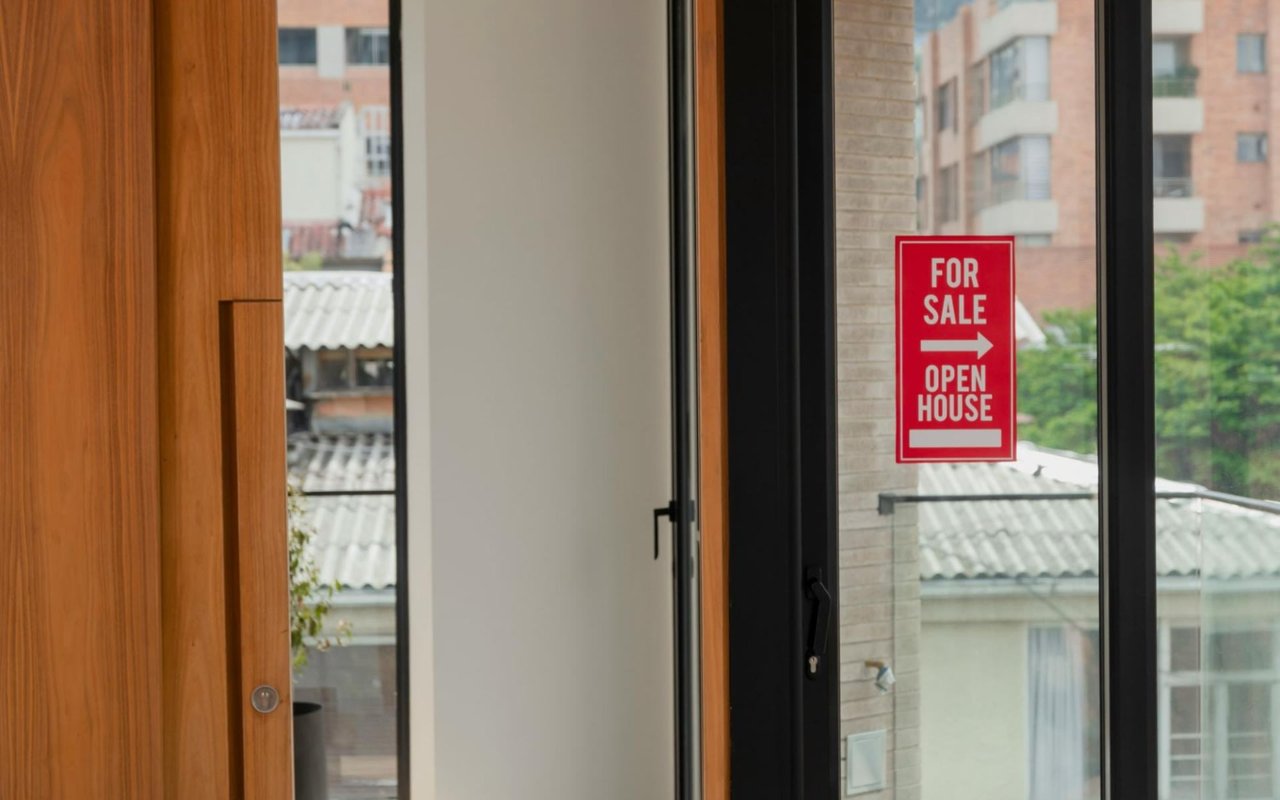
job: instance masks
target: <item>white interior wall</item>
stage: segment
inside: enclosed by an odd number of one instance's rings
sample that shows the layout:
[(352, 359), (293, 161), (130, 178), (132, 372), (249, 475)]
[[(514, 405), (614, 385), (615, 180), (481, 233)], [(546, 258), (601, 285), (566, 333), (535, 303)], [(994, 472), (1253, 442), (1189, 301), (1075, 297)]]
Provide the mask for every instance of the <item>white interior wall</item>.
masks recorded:
[(666, 177), (665, 6), (642, 0), (543, 0), (538, 2), (407, 0), (404, 4), (405, 172), (408, 459), (413, 797), (545, 800), (664, 798), (672, 796), (671, 562), (651, 560), (650, 511), (669, 495)]

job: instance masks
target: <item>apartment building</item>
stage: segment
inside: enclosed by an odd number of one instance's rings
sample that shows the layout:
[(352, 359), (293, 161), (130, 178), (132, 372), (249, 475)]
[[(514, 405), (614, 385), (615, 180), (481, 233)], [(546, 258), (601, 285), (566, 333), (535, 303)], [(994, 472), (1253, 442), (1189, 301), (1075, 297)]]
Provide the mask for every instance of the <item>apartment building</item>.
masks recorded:
[(390, 94), (388, 6), (386, 0), (278, 0), (280, 82), (280, 103), (285, 106), (333, 106), (346, 101), (357, 109), (389, 106)]
[[(1035, 315), (1062, 306), (1087, 307), (1094, 300), (1095, 206), (1095, 29), (1093, 4), (1071, 0), (974, 0), (930, 32), (917, 36), (918, 225), (921, 231), (945, 234), (1014, 234), (1018, 236), (1019, 296)], [(1154, 232), (1157, 246), (1199, 253), (1206, 264), (1218, 264), (1242, 254), (1278, 216), (1274, 198), (1280, 187), (1280, 175), (1268, 156), (1268, 140), (1280, 117), (1280, 84), (1270, 77), (1278, 35), (1268, 35), (1280, 22), (1264, 0), (1232, 1), (1229, 13), (1205, 14), (1205, 0), (1154, 0), (1152, 14)]]
[[(297, 165), (296, 174), (286, 174), (284, 186), (295, 190), (282, 198), (285, 222), (291, 225), (325, 223), (336, 238), (341, 225), (360, 227), (363, 221), (352, 211), (363, 203), (362, 194), (386, 194), (391, 169), (390, 88), (390, 45), (387, 0), (278, 0), (279, 99), (282, 112), (282, 160), (286, 170)], [(338, 212), (318, 213), (314, 207), (317, 199), (332, 196), (334, 181), (338, 181)], [(336, 170), (316, 163), (316, 148), (328, 148), (320, 157), (321, 161), (337, 159), (345, 166)], [(313, 192), (305, 187), (318, 181), (327, 183), (321, 192)], [(377, 254), (378, 248), (364, 248), (361, 255)], [(359, 167), (354, 171), (344, 168), (353, 161)], [(355, 134), (347, 135), (349, 117)], [(322, 124), (297, 124), (319, 120)]]

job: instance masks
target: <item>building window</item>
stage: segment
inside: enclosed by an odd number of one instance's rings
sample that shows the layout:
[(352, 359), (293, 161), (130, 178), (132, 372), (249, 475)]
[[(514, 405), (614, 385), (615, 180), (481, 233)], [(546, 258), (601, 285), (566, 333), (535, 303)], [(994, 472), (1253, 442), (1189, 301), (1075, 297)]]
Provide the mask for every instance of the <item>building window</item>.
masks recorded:
[(938, 223), (956, 221), (959, 217), (958, 176), (958, 166), (954, 164), (940, 170), (937, 190), (938, 194), (935, 205)]
[(1266, 71), (1265, 42), (1265, 34), (1239, 34), (1237, 38), (1237, 69), (1239, 73), (1261, 73)]
[(1160, 198), (1184, 198), (1193, 196), (1193, 188), (1191, 176), (1191, 137), (1187, 135), (1158, 135), (1153, 137), (1153, 182), (1154, 196)]
[(1272, 797), (1277, 758), (1273, 733), (1273, 704), (1280, 701), (1280, 675), (1274, 655), (1274, 632), (1268, 628), (1233, 627), (1203, 635), (1197, 626), (1165, 626), (1159, 631), (1162, 637), (1160, 673), (1161, 704), (1169, 708), (1169, 729), (1159, 742), (1160, 773), (1165, 783), (1160, 794), (1172, 800), (1208, 797), (1242, 799)]
[(1049, 136), (1025, 136), (1007, 140), (991, 147), (988, 158), (989, 172), (987, 195), (982, 205), (988, 206), (1015, 200), (1045, 200), (1050, 198), (1050, 175)]
[(316, 29), (312, 28), (279, 28), (278, 33), (278, 61), (280, 65), (315, 65), (317, 61)]
[(1049, 65), (1047, 37), (1023, 37), (993, 52), (990, 58), (989, 83), (989, 108), (996, 109), (1016, 100), (1039, 101), (1048, 100)]
[(312, 351), (314, 360), (310, 363), (311, 376), (308, 387), (311, 392), (346, 392), (353, 389), (390, 388), (394, 385), (394, 360), (391, 348), (360, 348), (355, 350), (345, 349)]
[(1267, 160), (1267, 135), (1263, 133), (1238, 133), (1237, 138), (1237, 161), (1242, 162), (1263, 162)]
[(320, 350), (315, 353), (315, 370), (313, 382), (313, 389), (321, 391), (349, 389), (351, 385), (350, 352), (346, 350)]
[(389, 65), (389, 34), (387, 28), (347, 28), (346, 33), (346, 41), (347, 61), (348, 65)]
[(1189, 55), (1190, 43), (1189, 37), (1156, 39), (1152, 43), (1152, 59), (1153, 93), (1154, 97), (1195, 97), (1198, 69), (1191, 64)]
[(394, 360), (390, 350), (358, 351), (355, 360), (355, 371), (357, 387), (392, 387), (394, 383)]
[(391, 135), (386, 132), (369, 132), (365, 138), (365, 168), (367, 177), (385, 177), (391, 174)]
[(957, 130), (956, 107), (956, 80), (952, 79), (937, 90), (935, 115), (937, 131), (952, 130)]
[(1238, 244), (1255, 244), (1260, 243), (1263, 239), (1265, 231), (1262, 229), (1247, 229), (1238, 231)]

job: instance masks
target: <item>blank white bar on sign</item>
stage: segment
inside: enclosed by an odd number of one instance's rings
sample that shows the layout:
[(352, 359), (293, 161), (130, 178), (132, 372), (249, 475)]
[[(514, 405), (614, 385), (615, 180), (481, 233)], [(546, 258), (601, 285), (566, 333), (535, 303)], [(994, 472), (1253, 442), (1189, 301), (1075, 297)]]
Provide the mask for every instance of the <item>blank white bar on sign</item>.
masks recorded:
[(913, 448), (948, 448), (952, 447), (997, 448), (1002, 445), (1002, 431), (998, 429), (911, 429), (909, 433), (909, 446)]

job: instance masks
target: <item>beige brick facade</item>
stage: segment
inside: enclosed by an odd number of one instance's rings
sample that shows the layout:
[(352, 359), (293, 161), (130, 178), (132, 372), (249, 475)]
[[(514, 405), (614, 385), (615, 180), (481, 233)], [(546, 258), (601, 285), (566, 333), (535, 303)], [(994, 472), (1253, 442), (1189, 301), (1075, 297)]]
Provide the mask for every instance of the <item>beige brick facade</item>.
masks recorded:
[[(876, 503), (881, 492), (915, 492), (916, 469), (894, 463), (893, 237), (915, 231), (915, 189), (913, 7), (912, 0), (834, 0), (835, 129), (840, 555), (841, 735), (883, 729), (889, 734), (887, 790), (863, 797), (910, 800), (920, 797), (919, 720), (919, 574), (913, 509), (903, 507), (892, 517), (879, 515)], [(898, 680), (891, 693), (881, 694), (873, 684), (874, 672), (863, 665), (868, 659), (890, 663)]]

